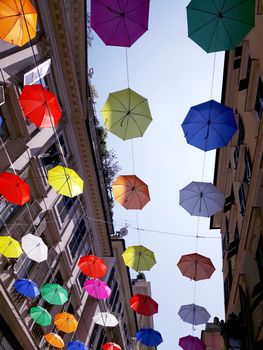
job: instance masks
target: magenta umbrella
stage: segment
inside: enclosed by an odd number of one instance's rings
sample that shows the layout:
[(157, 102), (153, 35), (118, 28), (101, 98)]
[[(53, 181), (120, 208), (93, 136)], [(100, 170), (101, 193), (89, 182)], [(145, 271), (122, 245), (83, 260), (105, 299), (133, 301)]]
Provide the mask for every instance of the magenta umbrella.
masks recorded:
[(179, 346), (185, 350), (204, 350), (206, 349), (206, 345), (197, 337), (196, 337), (189, 335), (190, 336), (183, 337), (179, 339)]
[(100, 299), (105, 299), (109, 298), (110, 294), (111, 294), (111, 290), (105, 282), (98, 279), (94, 279), (90, 280), (86, 280), (84, 284), (84, 288), (88, 293), (90, 295), (97, 299), (102, 300)]
[(151, 0), (91, 0), (91, 26), (93, 29), (103, 41), (107, 45), (129, 47), (148, 30), (149, 4)]

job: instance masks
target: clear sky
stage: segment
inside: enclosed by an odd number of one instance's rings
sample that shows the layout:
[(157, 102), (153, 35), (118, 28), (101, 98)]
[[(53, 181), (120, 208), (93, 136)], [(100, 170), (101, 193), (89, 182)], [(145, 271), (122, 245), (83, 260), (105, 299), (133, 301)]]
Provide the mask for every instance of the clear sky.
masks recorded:
[[(177, 314), (181, 305), (194, 303), (194, 282), (182, 276), (176, 264), (182, 255), (195, 252), (196, 238), (178, 236), (177, 234), (197, 236), (198, 218), (189, 215), (179, 204), (179, 190), (192, 181), (201, 181), (203, 166), (205, 158), (204, 176), (203, 180), (213, 182), (214, 161), (215, 151), (204, 152), (187, 144), (181, 128), (181, 124), (191, 106), (207, 101), (212, 98), (220, 102), (224, 57), (223, 53), (208, 54), (187, 37), (186, 7), (189, 1), (181, 0), (151, 0), (150, 10), (149, 29), (128, 51), (128, 60), (130, 87), (148, 99), (153, 119), (143, 138), (138, 138), (133, 140), (135, 174), (148, 184), (152, 200), (138, 214), (139, 227), (146, 230), (140, 232), (140, 238), (136, 230), (136, 212), (127, 210), (116, 203), (114, 209), (115, 227), (117, 231), (127, 222), (129, 233), (125, 241), (127, 246), (141, 243), (155, 252), (157, 263), (150, 272), (145, 273), (152, 286), (152, 296), (159, 304), (159, 312), (154, 318), (155, 329), (162, 333), (164, 342), (157, 348), (161, 350), (180, 349), (177, 339), (190, 334), (199, 335), (204, 326), (199, 326), (194, 333), (190, 324), (183, 322)], [(93, 31), (94, 40), (89, 51), (89, 67), (94, 69), (93, 81), (99, 96), (96, 103), (98, 119), (103, 123), (100, 111), (107, 98), (109, 93), (127, 88), (126, 59), (126, 49), (106, 46)], [(200, 218), (198, 234), (213, 238), (198, 239), (197, 252), (211, 258), (217, 270), (209, 280), (199, 281), (196, 285), (196, 304), (206, 307), (211, 315), (211, 323), (214, 316), (224, 318), (222, 264), (220, 235), (218, 231), (209, 229), (209, 219)], [(120, 175), (133, 174), (131, 141), (124, 141), (109, 133), (108, 138), (108, 148), (115, 151), (121, 168)], [(213, 72), (215, 58), (215, 72), (213, 80)], [(212, 80), (214, 81), (212, 92)]]

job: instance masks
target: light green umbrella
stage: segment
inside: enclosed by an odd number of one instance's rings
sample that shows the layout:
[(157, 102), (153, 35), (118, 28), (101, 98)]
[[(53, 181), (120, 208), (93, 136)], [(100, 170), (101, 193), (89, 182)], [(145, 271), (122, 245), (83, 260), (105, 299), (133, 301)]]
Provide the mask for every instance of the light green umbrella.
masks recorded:
[(33, 318), (36, 323), (42, 326), (46, 326), (50, 325), (52, 321), (52, 317), (48, 311), (42, 307), (40, 306), (34, 306), (36, 307), (31, 307), (29, 312), (31, 317)]
[(126, 249), (122, 255), (125, 265), (132, 268), (133, 269), (138, 272), (143, 271), (149, 271), (156, 263), (155, 257), (153, 252), (147, 248), (141, 245), (137, 245), (139, 246), (131, 246)]
[(255, 25), (255, 0), (202, 0), (192, 0), (187, 7), (188, 31), (188, 36), (207, 52), (213, 52), (233, 49), (238, 45)]
[(40, 289), (42, 298), (51, 304), (56, 305), (63, 305), (68, 299), (68, 293), (63, 287), (58, 284), (44, 284)]
[(116, 92), (110, 93), (102, 109), (102, 113), (106, 127), (109, 131), (124, 140), (138, 137), (142, 137), (148, 126), (151, 123), (152, 119), (147, 99), (129, 88), (122, 90)]

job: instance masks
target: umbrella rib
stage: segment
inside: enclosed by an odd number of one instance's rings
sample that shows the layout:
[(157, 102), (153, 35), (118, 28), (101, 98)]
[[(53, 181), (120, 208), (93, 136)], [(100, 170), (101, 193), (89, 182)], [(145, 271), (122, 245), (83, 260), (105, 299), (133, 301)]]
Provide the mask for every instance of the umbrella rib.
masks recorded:
[(147, 100), (145, 97), (143, 100), (139, 102), (136, 106), (131, 109), (130, 112), (133, 112), (136, 108), (142, 104), (142, 103), (147, 102)]
[(130, 110), (128, 109), (127, 108), (123, 103), (123, 102), (116, 97), (115, 94), (111, 94), (111, 97), (117, 100), (124, 109), (124, 110), (126, 113)]
[[(207, 124), (202, 123), (205, 124), (200, 127), (202, 128), (199, 128), (189, 139), (188, 137), (188, 141), (187, 139), (188, 143), (203, 129), (207, 127)], [(188, 134), (188, 133), (187, 131), (185, 134), (185, 138)]]
[(124, 140), (126, 140), (126, 138), (128, 130), (129, 122), (130, 120), (127, 116), (127, 120), (126, 129), (124, 135)]
[(126, 18), (140, 27), (146, 30), (149, 28), (146, 26), (144, 26), (135, 21), (131, 18), (127, 16), (126, 17)]
[[(215, 18), (211, 20), (210, 20), (201, 26), (199, 27), (194, 31), (190, 33), (189, 32), (189, 37), (190, 37), (194, 34), (198, 32), (200, 30), (207, 26), (209, 24), (216, 20), (217, 20), (218, 17)], [(205, 11), (200, 11), (203, 12)]]
[(119, 14), (116, 14), (116, 17), (111, 18), (106, 20), (102, 22), (98, 22), (95, 24), (96, 26), (105, 24), (119, 18)]
[[(248, 0), (241, 0), (240, 3), (233, 6), (226, 10), (225, 10), (224, 14), (232, 10), (233, 9), (238, 7), (247, 1)], [(225, 0), (224, 3), (222, 7), (222, 11), (225, 4)]]
[(137, 112), (132, 112), (133, 115), (135, 115), (143, 117), (147, 119), (152, 120), (152, 118), (144, 114), (136, 113)]
[(215, 127), (211, 124), (211, 127), (219, 137), (220, 137), (224, 144), (226, 143), (226, 142), (223, 137), (223, 135), (221, 135)]
[(143, 133), (140, 128), (138, 123), (135, 118), (131, 115), (131, 117), (135, 124), (136, 124), (139, 131), (141, 135), (142, 137), (143, 135)]

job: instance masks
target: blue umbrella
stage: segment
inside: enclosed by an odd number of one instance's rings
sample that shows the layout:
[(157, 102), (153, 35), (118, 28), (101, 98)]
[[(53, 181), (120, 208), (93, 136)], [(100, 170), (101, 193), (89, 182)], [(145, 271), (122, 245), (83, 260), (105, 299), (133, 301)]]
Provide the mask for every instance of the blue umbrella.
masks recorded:
[(211, 100), (192, 107), (191, 107), (185, 119), (182, 124), (182, 126), (187, 143), (192, 145), (202, 150), (207, 151), (226, 146), (229, 142), (237, 129), (233, 109), (228, 107), (213, 100)]
[(70, 341), (67, 346), (67, 350), (88, 350), (88, 349), (84, 343), (80, 341), (76, 340), (77, 341)]
[(136, 334), (137, 341), (141, 343), (146, 346), (158, 346), (163, 340), (161, 334), (157, 331), (151, 328), (141, 328)]
[(37, 285), (34, 281), (27, 279), (19, 279), (15, 281), (14, 287), (16, 290), (18, 292), (23, 295), (27, 297), (35, 297), (39, 295), (40, 293), (40, 292)]

